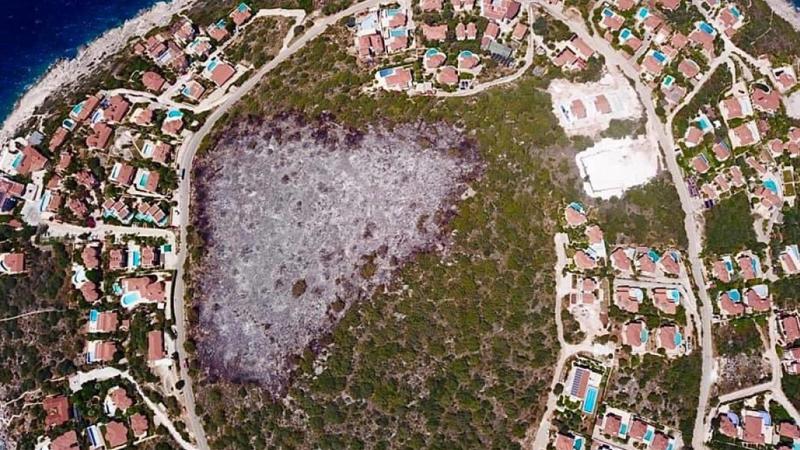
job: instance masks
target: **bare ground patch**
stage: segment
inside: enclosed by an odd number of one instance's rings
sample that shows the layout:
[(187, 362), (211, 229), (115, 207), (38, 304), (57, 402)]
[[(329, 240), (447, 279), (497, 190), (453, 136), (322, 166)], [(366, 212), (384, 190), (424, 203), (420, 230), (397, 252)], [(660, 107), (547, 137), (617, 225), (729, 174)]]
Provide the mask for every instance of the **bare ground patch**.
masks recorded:
[(200, 358), (209, 375), (236, 381), (257, 381), (276, 393), (283, 390), (293, 364), (291, 359), (333, 326), (353, 300), (368, 295), (372, 287), (390, 281), (392, 272), (416, 251), (445, 249), (448, 244), (440, 226), (446, 222), (456, 200), (466, 190), (468, 181), (476, 177), (480, 168), (474, 146), (461, 137), (456, 129), (443, 126), (403, 126), (388, 130), (374, 126), (363, 133), (352, 132), (326, 120), (307, 125), (299, 116), (282, 117), (268, 123), (259, 120), (235, 125), (197, 167), (196, 222), (205, 240), (204, 257), (196, 274), (200, 303), (198, 334)]

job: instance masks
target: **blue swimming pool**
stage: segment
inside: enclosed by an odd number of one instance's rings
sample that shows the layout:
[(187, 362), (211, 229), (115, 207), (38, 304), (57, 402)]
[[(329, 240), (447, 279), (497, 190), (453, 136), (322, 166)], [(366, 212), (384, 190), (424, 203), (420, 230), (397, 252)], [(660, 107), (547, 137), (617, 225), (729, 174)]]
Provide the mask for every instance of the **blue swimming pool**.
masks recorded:
[(727, 293), (732, 302), (737, 302), (741, 301), (741, 295), (738, 289), (732, 289), (727, 292)]
[(167, 118), (174, 119), (181, 118), (183, 117), (183, 113), (178, 109), (170, 109), (167, 113)]
[(474, 56), (474, 54), (470, 51), (468, 50), (464, 50), (459, 53), (458, 58), (468, 58)]
[(738, 18), (742, 15), (741, 14), (739, 10), (735, 5), (731, 5), (730, 10), (733, 15), (737, 18)]
[(668, 296), (674, 303), (678, 303), (680, 299), (680, 292), (676, 289), (672, 289), (668, 291)]
[(141, 299), (140, 295), (138, 291), (132, 291), (134, 292), (129, 292), (125, 294), (121, 297), (121, 303), (123, 307), (127, 308), (131, 308), (135, 306)]
[(699, 128), (703, 131), (705, 131), (711, 128), (711, 124), (709, 120), (705, 117), (703, 117), (698, 120), (698, 124)]
[(655, 51), (654, 53), (653, 51), (653, 56), (659, 63), (663, 64), (667, 59), (666, 55), (663, 53), (659, 51)]
[(387, 9), (386, 13), (387, 17), (393, 17), (400, 13), (400, 9), (398, 8), (389, 8), (391, 9)]
[(381, 69), (378, 73), (378, 75), (382, 78), (384, 78), (394, 73), (394, 68), (384, 68), (386, 69)]
[(604, 8), (602, 12), (602, 14), (606, 17), (612, 17), (614, 14), (614, 12), (608, 8)]
[(132, 250), (130, 254), (130, 261), (129, 263), (132, 268), (138, 268), (141, 264), (141, 255), (140, 251), (136, 250)]
[(246, 3), (242, 2), (237, 7), (237, 11), (241, 13), (246, 12), (248, 9), (249, 11), (249, 7)]
[(652, 428), (650, 427), (649, 426), (643, 438), (644, 441), (648, 443), (652, 440), (654, 436), (654, 432)]
[(626, 41), (631, 38), (632, 33), (630, 29), (624, 28), (626, 29), (622, 29), (620, 33), (620, 38), (622, 41)]
[(674, 83), (675, 79), (673, 76), (669, 75), (667, 75), (663, 80), (662, 82), (663, 86), (668, 88), (669, 87)]
[(637, 16), (639, 20), (643, 20), (649, 16), (649, 9), (645, 7), (641, 7), (637, 12)]
[(674, 339), (674, 343), (676, 346), (680, 346), (682, 344), (683, 340), (682, 335), (680, 332), (676, 332)]
[(89, 321), (94, 322), (96, 322), (99, 318), (99, 311), (92, 309), (89, 314)]
[(408, 34), (407, 33), (406, 29), (401, 27), (402, 28), (395, 28), (390, 30), (389, 33), (390, 37), (404, 37)]
[(778, 187), (774, 180), (770, 179), (766, 179), (762, 183), (764, 187), (776, 194), (778, 193)]
[(425, 53), (425, 57), (430, 57), (434, 56), (439, 53), (439, 50), (435, 48), (429, 48)]
[(577, 437), (574, 439), (573, 446), (573, 450), (582, 450), (583, 448), (583, 442), (584, 442), (582, 437)]
[(649, 337), (649, 332), (646, 328), (642, 328), (641, 332), (640, 333), (640, 337), (641, 341), (643, 344), (646, 343)]
[(74, 115), (77, 116), (82, 111), (84, 104), (84, 102), (81, 102), (73, 106), (73, 108), (71, 110), (70, 115)]
[(716, 31), (715, 30), (711, 25), (706, 22), (701, 22), (698, 26), (700, 30), (706, 33), (711, 35), (715, 35)]
[(620, 436), (624, 436), (627, 434), (627, 430), (628, 428), (627, 424), (621, 424), (619, 434)]
[(143, 173), (142, 176), (141, 176), (138, 184), (140, 188), (145, 188), (147, 184), (149, 177), (149, 173)]
[(582, 411), (586, 414), (592, 414), (595, 410), (598, 394), (598, 390), (596, 387), (588, 386), (586, 396), (583, 404)]

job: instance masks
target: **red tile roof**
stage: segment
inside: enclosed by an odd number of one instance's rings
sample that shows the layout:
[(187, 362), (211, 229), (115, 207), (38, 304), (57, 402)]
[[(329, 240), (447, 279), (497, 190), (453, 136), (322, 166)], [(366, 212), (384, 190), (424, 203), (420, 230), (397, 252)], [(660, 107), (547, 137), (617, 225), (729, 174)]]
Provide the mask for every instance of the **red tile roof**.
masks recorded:
[(148, 345), (148, 355), (147, 357), (150, 362), (159, 360), (165, 357), (164, 351), (163, 340), (163, 334), (161, 330), (153, 330), (147, 333)]
[(68, 398), (62, 395), (46, 397), (43, 401), (43, 407), (46, 413), (45, 422), (45, 426), (48, 428), (58, 426), (69, 420), (69, 403)]
[(53, 440), (50, 445), (50, 450), (77, 450), (80, 448), (78, 443), (76, 431), (71, 430), (64, 433)]
[(127, 434), (128, 432), (127, 427), (122, 423), (113, 421), (106, 424), (105, 437), (106, 442), (109, 448), (114, 448), (125, 444), (128, 440)]

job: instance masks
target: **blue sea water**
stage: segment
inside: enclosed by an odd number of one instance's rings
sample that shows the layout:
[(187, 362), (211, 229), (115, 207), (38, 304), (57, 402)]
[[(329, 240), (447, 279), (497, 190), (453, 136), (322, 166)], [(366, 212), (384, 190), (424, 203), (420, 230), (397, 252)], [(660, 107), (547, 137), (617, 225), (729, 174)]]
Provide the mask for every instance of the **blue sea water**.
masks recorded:
[(4, 121), (19, 97), (46, 72), (50, 65), (60, 59), (74, 57), (79, 49), (112, 28), (120, 25), (126, 20), (136, 16), (138, 12), (155, 4), (158, 0), (3, 0), (0, 12), (0, 122)]

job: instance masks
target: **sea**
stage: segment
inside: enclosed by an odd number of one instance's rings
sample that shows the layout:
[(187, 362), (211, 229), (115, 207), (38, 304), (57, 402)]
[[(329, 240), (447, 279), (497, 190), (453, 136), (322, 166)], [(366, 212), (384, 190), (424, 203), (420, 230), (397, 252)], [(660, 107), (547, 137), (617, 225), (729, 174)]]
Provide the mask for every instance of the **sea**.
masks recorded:
[(61, 59), (74, 57), (78, 50), (110, 29), (118, 26), (154, 4), (159, 0), (2, 0), (0, 14), (0, 124), (10, 114), (16, 102), (26, 90), (44, 75), (52, 64)]

